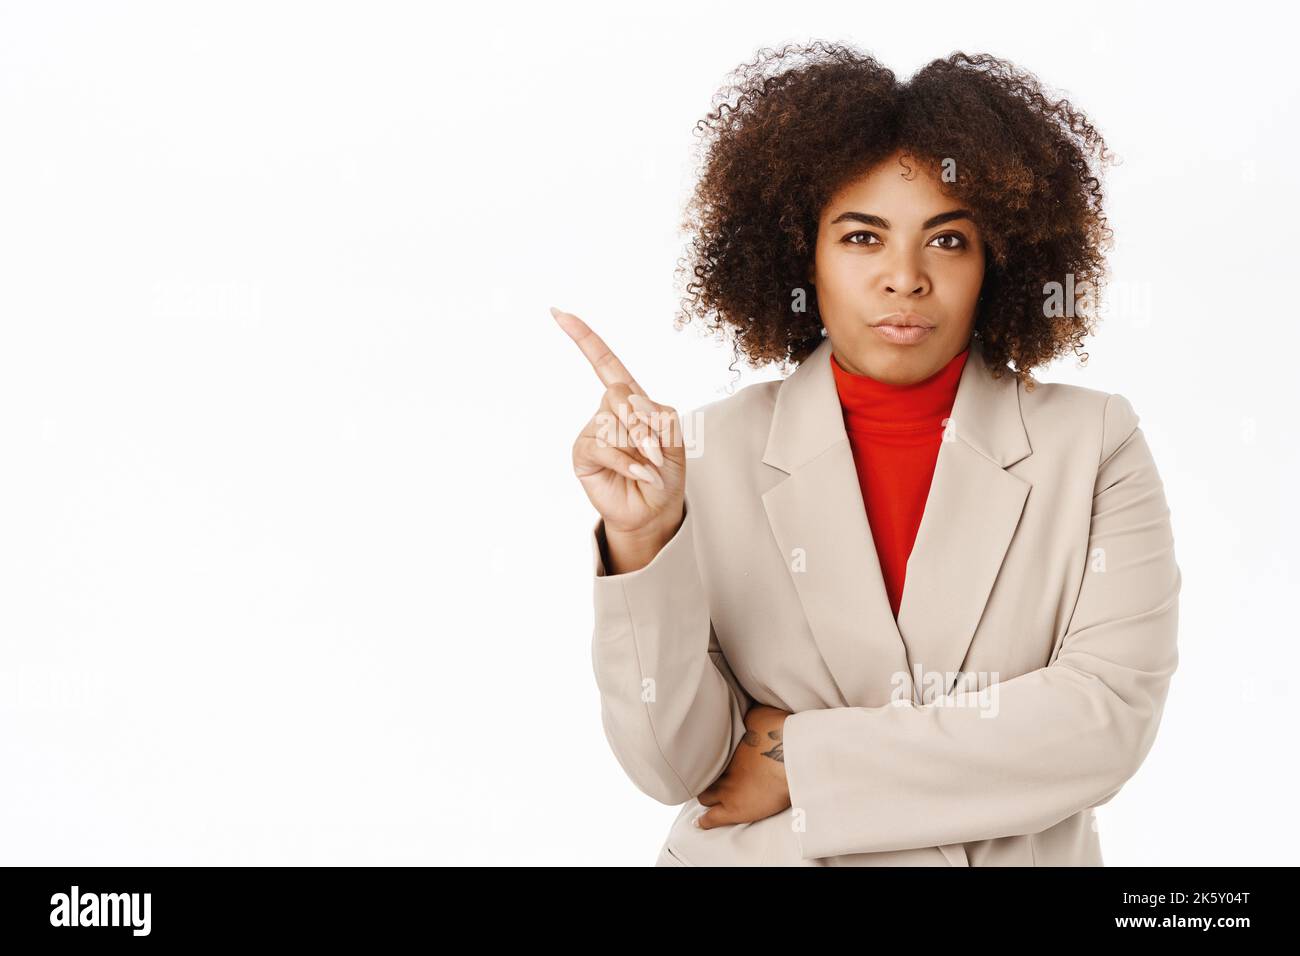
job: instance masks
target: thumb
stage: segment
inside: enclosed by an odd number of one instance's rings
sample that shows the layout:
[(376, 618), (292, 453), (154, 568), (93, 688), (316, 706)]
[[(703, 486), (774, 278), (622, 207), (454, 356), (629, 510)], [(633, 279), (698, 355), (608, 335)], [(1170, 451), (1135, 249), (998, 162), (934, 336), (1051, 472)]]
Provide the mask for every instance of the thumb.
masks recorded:
[(726, 812), (723, 804), (719, 803), (713, 806), (707, 811), (694, 819), (693, 824), (698, 828), (706, 830), (719, 826), (727, 825), (728, 821), (724, 817)]

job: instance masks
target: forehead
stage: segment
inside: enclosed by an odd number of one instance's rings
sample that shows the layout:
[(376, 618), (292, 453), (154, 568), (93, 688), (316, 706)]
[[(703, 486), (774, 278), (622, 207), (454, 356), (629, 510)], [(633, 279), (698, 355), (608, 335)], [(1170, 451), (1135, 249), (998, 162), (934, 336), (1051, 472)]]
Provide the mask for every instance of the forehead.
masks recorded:
[(840, 186), (832, 196), (824, 213), (829, 218), (846, 210), (883, 216), (894, 225), (914, 221), (919, 222), (939, 212), (946, 211), (955, 205), (954, 200), (943, 191), (942, 184), (930, 163), (906, 154), (897, 153)]

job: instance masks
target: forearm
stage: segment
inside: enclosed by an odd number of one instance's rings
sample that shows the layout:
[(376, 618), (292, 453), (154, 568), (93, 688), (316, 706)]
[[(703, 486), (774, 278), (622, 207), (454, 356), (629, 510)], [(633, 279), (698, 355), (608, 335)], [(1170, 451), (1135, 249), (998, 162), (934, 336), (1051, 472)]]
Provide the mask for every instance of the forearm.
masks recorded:
[(601, 697), (602, 726), (617, 760), (638, 788), (661, 802), (675, 806), (695, 796), (721, 774), (744, 731), (744, 715), (750, 700), (733, 676), (716, 639), (695, 555), (690, 507), (673, 537), (640, 569), (608, 576), (596, 547), (595, 620), (592, 648), (593, 667)]
[[(1150, 669), (1103, 675), (1078, 670), (1066, 660), (994, 686), (991, 692), (958, 694), (940, 704), (828, 709), (796, 713), (784, 722), (784, 752), (792, 805), (801, 809), (807, 826), (801, 841), (806, 856), (815, 857), (961, 843), (1038, 832), (1083, 809), (1104, 802), (1136, 771), (1153, 742), (1175, 657), (1150, 661)], [(1161, 613), (1171, 622), (1175, 612), (1171, 606)]]

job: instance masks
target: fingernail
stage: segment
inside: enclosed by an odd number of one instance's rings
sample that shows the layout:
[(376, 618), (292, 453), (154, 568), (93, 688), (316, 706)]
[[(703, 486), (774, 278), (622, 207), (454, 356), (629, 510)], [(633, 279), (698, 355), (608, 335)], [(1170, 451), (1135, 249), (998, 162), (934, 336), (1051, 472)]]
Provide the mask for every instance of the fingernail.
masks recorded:
[(663, 491), (665, 486), (660, 473), (651, 465), (645, 465), (641, 463), (634, 463), (629, 466), (629, 470), (633, 475), (642, 480), (650, 482)]
[(664, 463), (664, 458), (659, 445), (653, 435), (646, 435), (641, 438), (639, 445), (641, 449), (652, 462), (657, 466), (662, 466)]
[(700, 828), (699, 817), (692, 818), (692, 825), (697, 828)]
[(635, 477), (640, 480), (655, 483), (654, 476), (647, 467), (639, 463), (634, 463), (629, 466), (629, 472)]

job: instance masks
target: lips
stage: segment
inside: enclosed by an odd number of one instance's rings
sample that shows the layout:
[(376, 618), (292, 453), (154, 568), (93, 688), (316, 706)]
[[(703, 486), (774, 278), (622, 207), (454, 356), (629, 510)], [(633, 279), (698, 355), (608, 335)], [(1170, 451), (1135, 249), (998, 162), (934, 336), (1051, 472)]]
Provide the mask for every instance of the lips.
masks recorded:
[(927, 338), (935, 329), (934, 323), (922, 315), (915, 313), (899, 312), (884, 316), (870, 325), (874, 332), (885, 341), (897, 345), (913, 345)]
[(912, 345), (918, 343), (934, 332), (933, 326), (910, 325), (906, 326), (882, 323), (872, 327), (875, 332), (886, 341), (898, 345)]
[(916, 327), (928, 329), (934, 327), (934, 323), (919, 314), (911, 313), (893, 313), (882, 318), (873, 324), (873, 327), (889, 326), (905, 328), (911, 328)]

